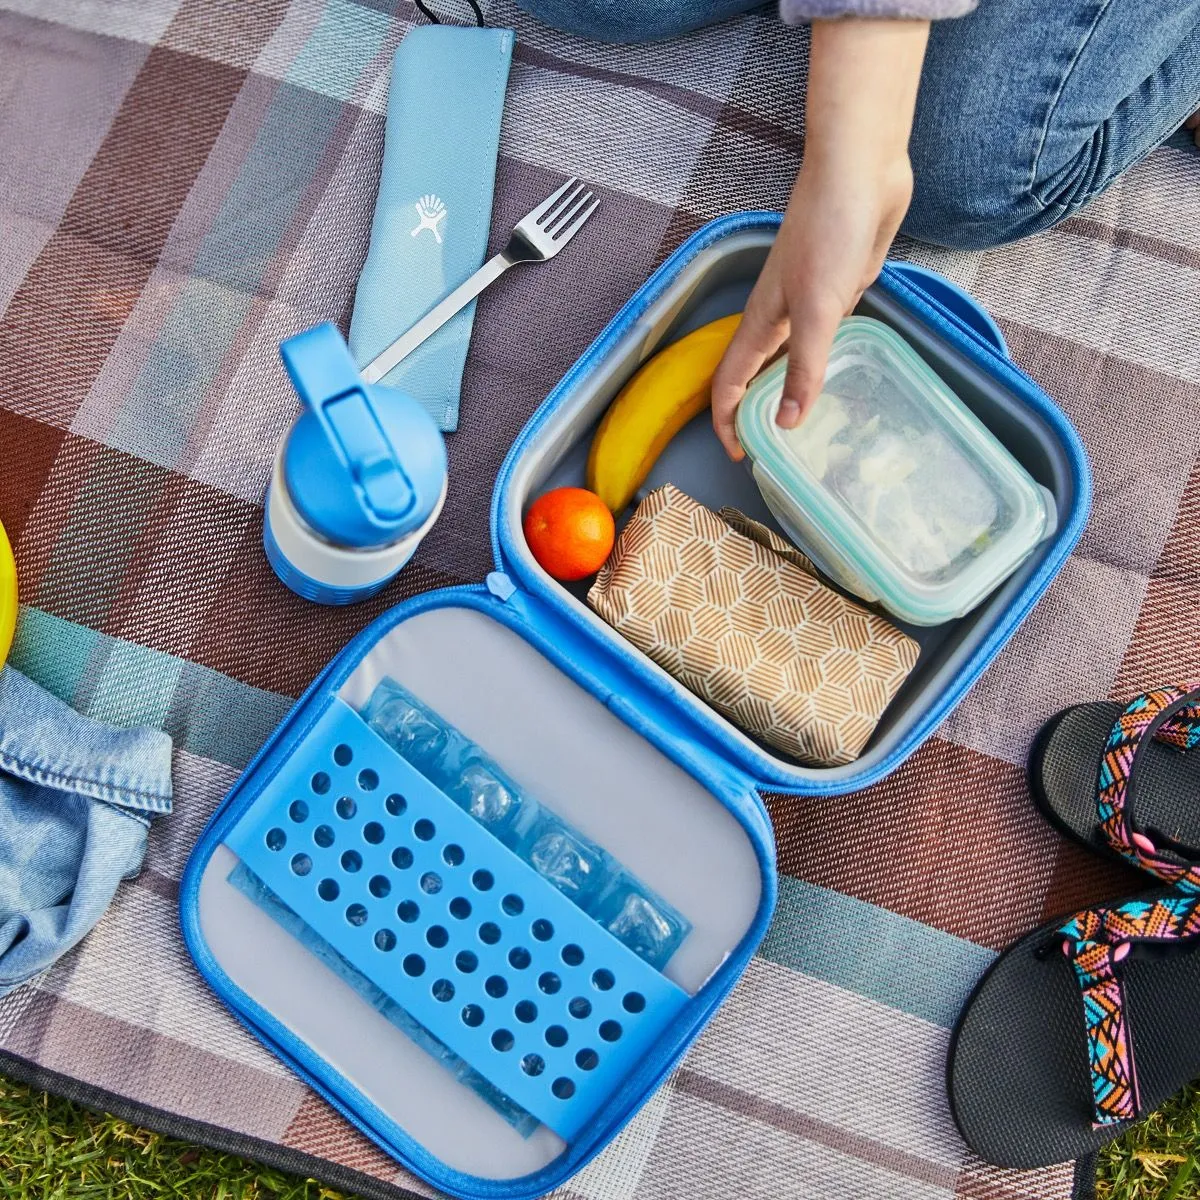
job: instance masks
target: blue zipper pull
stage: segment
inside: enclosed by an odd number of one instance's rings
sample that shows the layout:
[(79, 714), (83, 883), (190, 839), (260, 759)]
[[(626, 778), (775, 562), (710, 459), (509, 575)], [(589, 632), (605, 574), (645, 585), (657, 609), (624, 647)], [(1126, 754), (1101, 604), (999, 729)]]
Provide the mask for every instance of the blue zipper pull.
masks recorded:
[(496, 570), (489, 573), (486, 578), (485, 583), (490, 593), (503, 602), (508, 601), (517, 590), (514, 581), (503, 571)]

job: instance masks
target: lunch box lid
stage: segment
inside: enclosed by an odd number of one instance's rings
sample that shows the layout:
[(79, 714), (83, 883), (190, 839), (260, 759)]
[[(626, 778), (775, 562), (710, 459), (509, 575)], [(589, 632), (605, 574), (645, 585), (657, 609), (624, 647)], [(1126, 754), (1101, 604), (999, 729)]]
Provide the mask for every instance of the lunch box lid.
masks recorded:
[[(496, 571), (481, 585), (435, 589), (405, 600), (385, 612), (345, 646), (312, 683), (244, 771), (201, 834), (185, 868), (180, 890), (180, 917), (185, 943), (201, 974), (241, 1023), (274, 1051), (366, 1136), (438, 1189), (473, 1200), (530, 1200), (554, 1189), (581, 1168), (610, 1141), (668, 1075), (737, 982), (766, 933), (777, 899), (773, 830), (761, 798), (743, 774), (693, 740), (670, 707), (656, 713), (657, 697), (625, 677), (620, 663), (538, 601), (518, 591), (507, 576)], [(463, 608), (490, 618), (498, 629), (514, 633), (697, 780), (730, 812), (745, 832), (762, 883), (754, 915), (737, 945), (720, 961), (656, 1045), (605, 1106), (554, 1161), (531, 1175), (492, 1180), (451, 1168), (407, 1132), (380, 1105), (231, 978), (211, 948), (201, 926), (201, 887), (217, 847), (228, 843), (260, 792), (282, 769), (372, 647), (405, 621), (443, 608)]]
[[(784, 357), (753, 380), (736, 415), (739, 440), (769, 484), (763, 495), (785, 529), (817, 529), (840, 560), (841, 570), (830, 572), (901, 619), (920, 625), (938, 625), (966, 614), (996, 588), (1054, 528), (1053, 503), (1000, 442), (893, 329), (874, 318), (855, 316), (842, 320), (832, 344), (822, 393), (799, 427), (785, 430), (775, 422), (788, 368)], [(821, 558), (820, 548), (807, 539), (804, 547)]]

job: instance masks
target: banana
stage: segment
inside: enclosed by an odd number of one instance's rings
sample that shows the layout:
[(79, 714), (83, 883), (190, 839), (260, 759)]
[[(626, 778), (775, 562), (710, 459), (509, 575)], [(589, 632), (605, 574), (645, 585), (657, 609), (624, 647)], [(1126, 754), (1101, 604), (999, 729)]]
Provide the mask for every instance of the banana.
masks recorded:
[(18, 600), (16, 570), (11, 547), (2, 524), (0, 524), (0, 668), (2, 668), (7, 657), (11, 644), (16, 621)]
[(615, 398), (594, 436), (587, 465), (587, 487), (598, 495), (615, 514), (628, 505), (670, 440), (693, 418), (709, 406), (712, 377), (742, 318), (739, 313), (711, 322), (671, 344), (643, 364)]

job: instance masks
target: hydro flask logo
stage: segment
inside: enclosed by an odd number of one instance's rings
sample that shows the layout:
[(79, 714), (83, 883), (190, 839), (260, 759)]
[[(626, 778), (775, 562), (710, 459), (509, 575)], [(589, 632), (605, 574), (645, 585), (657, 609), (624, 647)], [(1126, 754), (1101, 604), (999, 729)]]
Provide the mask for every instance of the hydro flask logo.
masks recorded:
[(421, 197), (414, 206), (419, 219), (418, 223), (411, 231), (411, 236), (415, 238), (424, 230), (429, 230), (439, 244), (443, 242), (440, 226), (447, 214), (446, 206), (438, 196), (433, 194), (428, 194)]

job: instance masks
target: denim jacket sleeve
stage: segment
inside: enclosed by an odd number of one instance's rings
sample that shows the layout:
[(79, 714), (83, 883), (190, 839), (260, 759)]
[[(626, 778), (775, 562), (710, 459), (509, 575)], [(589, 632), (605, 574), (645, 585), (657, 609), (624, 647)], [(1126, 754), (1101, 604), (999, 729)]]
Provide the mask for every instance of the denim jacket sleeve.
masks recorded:
[(0, 996), (49, 967), (86, 935), (108, 908), (122, 879), (134, 876), (141, 869), (151, 817), (172, 811), (171, 740), (164, 732), (148, 729), (120, 729), (84, 717), (10, 667), (0, 667)]
[(961, 17), (977, 7), (978, 0), (780, 0), (781, 15), (786, 22), (796, 24), (814, 20), (847, 17), (934, 19)]

